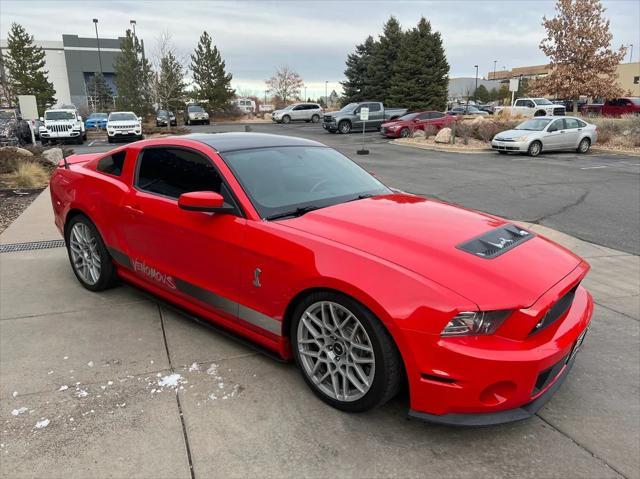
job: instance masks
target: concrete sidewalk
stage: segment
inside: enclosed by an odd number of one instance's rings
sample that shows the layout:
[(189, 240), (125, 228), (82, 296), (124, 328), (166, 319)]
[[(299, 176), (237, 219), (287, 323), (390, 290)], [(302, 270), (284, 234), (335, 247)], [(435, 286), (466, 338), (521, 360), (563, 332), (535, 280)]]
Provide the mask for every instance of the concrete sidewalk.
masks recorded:
[[(525, 422), (484, 429), (455, 429), (406, 420), (407, 400), (402, 396), (374, 412), (356, 415), (339, 413), (314, 397), (293, 365), (279, 363), (159, 305), (127, 284), (98, 295), (84, 290), (75, 279), (63, 248), (0, 254), (0, 470), (3, 478), (36, 477), (154, 477), (486, 477), (616, 477), (639, 478), (640, 422), (640, 258), (588, 243), (536, 225), (530, 227), (586, 257), (594, 268), (585, 282), (598, 303), (589, 334), (573, 370), (558, 393), (537, 416)], [(0, 237), (0, 244), (57, 239), (46, 190)]]

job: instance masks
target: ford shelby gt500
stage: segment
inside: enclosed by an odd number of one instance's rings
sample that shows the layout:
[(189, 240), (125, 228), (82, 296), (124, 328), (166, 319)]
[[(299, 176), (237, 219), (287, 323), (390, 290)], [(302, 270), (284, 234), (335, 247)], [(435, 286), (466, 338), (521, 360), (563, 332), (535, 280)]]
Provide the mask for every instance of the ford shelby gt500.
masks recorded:
[(585, 261), (532, 231), (496, 217), (390, 189), (340, 153), (317, 142), (298, 138), (251, 133), (195, 134), (140, 141), (101, 154), (72, 155), (59, 165), (50, 182), (56, 225), (64, 236), (72, 269), (82, 286), (96, 292), (113, 286), (120, 279), (144, 289), (196, 316), (221, 326), (298, 365), (308, 386), (325, 402), (347, 412), (365, 411), (386, 402), (403, 387), (408, 388), (411, 416), (435, 422), (463, 425), (487, 425), (528, 418), (550, 398), (569, 372), (586, 333), (593, 311), (592, 297), (580, 284), (590, 267)]

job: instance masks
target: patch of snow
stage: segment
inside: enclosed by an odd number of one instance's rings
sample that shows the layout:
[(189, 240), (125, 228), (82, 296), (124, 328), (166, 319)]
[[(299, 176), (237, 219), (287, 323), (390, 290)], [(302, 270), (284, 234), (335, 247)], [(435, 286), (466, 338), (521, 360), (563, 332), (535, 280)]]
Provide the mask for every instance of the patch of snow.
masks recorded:
[(77, 392), (76, 396), (79, 398), (82, 398), (88, 396), (88, 392), (85, 390), (81, 389)]
[(214, 363), (213, 362), (207, 370), (207, 374), (218, 377), (218, 365)]
[(164, 377), (159, 380), (158, 381), (158, 385), (161, 387), (170, 387), (174, 388), (178, 387), (179, 383), (180, 382), (181, 382), (182, 377), (179, 373), (174, 373), (172, 374)]
[(12, 393), (13, 398), (17, 397), (18, 393), (19, 392), (15, 391)]
[(17, 416), (24, 413), (28, 411), (28, 408), (24, 407), (20, 407), (20, 408), (11, 410), (11, 414), (14, 416)]
[(189, 368), (188, 370), (191, 372), (194, 371), (199, 371), (200, 369), (200, 367), (198, 363), (194, 362)]
[(89, 361), (87, 364), (88, 367), (92, 367), (94, 366), (94, 362), (93, 361)]
[(35, 426), (36, 429), (41, 429), (46, 428), (49, 424), (50, 423), (49, 419), (44, 419), (39, 421), (38, 421)]
[(54, 373), (54, 372), (55, 371), (51, 370), (46, 374), (50, 375)]
[(68, 356), (64, 356), (63, 360), (64, 358), (64, 360), (68, 360), (69, 357)]
[(61, 385), (59, 389), (57, 390), (60, 391), (64, 391), (68, 389), (68, 386), (66, 385)]

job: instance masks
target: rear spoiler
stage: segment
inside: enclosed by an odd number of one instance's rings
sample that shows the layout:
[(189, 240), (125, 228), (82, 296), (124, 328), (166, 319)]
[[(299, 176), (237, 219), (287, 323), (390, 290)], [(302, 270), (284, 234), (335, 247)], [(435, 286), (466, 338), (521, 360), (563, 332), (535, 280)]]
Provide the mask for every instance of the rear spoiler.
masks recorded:
[(100, 154), (75, 154), (64, 158), (58, 163), (58, 167), (62, 167), (69, 170), (70, 165), (81, 164), (86, 163), (90, 161)]

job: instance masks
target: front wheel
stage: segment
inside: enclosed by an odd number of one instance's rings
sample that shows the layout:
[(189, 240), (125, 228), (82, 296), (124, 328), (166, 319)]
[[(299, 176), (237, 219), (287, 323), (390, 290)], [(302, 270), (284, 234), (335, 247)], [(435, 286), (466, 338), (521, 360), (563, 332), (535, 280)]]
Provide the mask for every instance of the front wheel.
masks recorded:
[(533, 157), (537, 157), (540, 154), (542, 150), (542, 145), (539, 141), (535, 141), (530, 144), (527, 152), (529, 156)]
[(295, 308), (290, 334), (295, 359), (307, 384), (318, 397), (331, 406), (347, 412), (362, 412), (384, 404), (398, 392), (403, 379), (401, 358), (391, 336), (381, 323), (368, 309), (348, 296), (332, 292), (320, 292), (309, 295)]
[(291, 119), (288, 115), (286, 115), (282, 117), (282, 123), (286, 124), (290, 123)]
[(99, 291), (110, 288), (116, 283), (117, 277), (111, 256), (107, 250), (101, 237), (94, 224), (85, 215), (75, 215), (69, 222), (65, 229), (65, 240), (71, 265), (75, 275), (83, 287), (92, 291)]
[(578, 153), (584, 154), (588, 152), (590, 148), (591, 143), (589, 139), (590, 138), (583, 138), (580, 142), (578, 147), (577, 150)]
[(400, 136), (403, 138), (407, 138), (409, 136), (410, 132), (408, 128), (402, 128), (400, 132)]
[(350, 122), (346, 120), (344, 120), (339, 123), (338, 128), (339, 132), (342, 134), (348, 134), (351, 130), (352, 127)]

